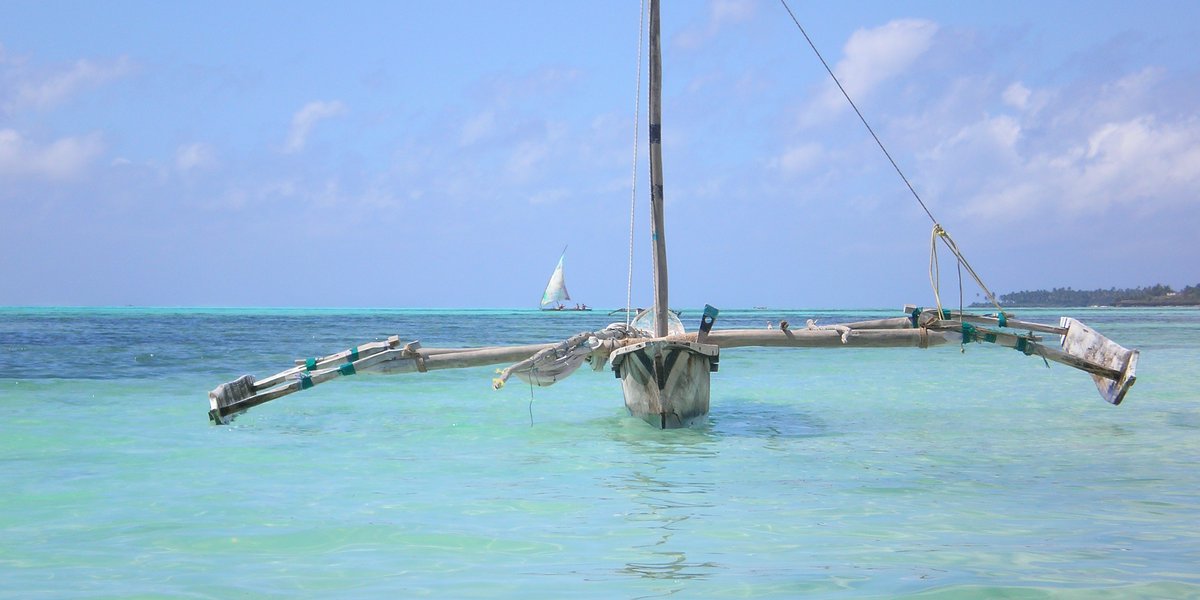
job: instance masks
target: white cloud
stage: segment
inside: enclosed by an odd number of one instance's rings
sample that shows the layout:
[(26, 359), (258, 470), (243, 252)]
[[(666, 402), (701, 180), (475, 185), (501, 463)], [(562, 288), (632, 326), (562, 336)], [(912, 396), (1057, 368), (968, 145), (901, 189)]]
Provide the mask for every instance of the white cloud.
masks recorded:
[(1184, 197), (1193, 203), (1200, 189), (1200, 121), (1159, 124), (1153, 117), (1143, 116), (1124, 122), (1104, 124), (1089, 136), (1085, 151), (1072, 153), (1076, 163), (1069, 173), (1076, 192), (1068, 197), (1068, 206), (1077, 210), (1106, 208), (1149, 201), (1157, 203), (1168, 202)]
[(538, 205), (559, 203), (571, 197), (570, 190), (563, 188), (554, 188), (556, 189), (542, 190), (537, 192), (529, 197), (529, 203)]
[[(1005, 118), (989, 119), (975, 124), (940, 151), (941, 157), (951, 162), (945, 176), (957, 165), (958, 174), (974, 172), (978, 190), (967, 198), (964, 209), (967, 215), (1014, 220), (1041, 214), (1068, 215), (1086, 213), (1098, 214), (1122, 207), (1150, 213), (1162, 207), (1200, 202), (1200, 118), (1162, 124), (1150, 116), (1140, 116), (1125, 121), (1103, 123), (1062, 150), (1044, 152), (1034, 149), (1023, 152), (1017, 146), (1018, 128), (1013, 120)], [(979, 149), (990, 145), (990, 153)]]
[(679, 34), (675, 41), (681, 46), (687, 48), (695, 48), (717, 35), (723, 28), (749, 19), (753, 16), (755, 9), (755, 3), (751, 0), (710, 0), (708, 7), (709, 11), (709, 17), (707, 23), (701, 28), (687, 30)]
[(562, 145), (567, 136), (567, 127), (557, 123), (546, 123), (535, 132), (528, 133), (525, 140), (516, 145), (516, 149), (509, 155), (506, 165), (506, 173), (512, 181), (524, 182), (548, 173), (546, 165), (552, 159), (561, 158), (567, 151)]
[(197, 169), (209, 168), (217, 164), (215, 151), (210, 145), (202, 143), (194, 143), (178, 147), (176, 154), (176, 167), (181, 171), (191, 171)]
[(348, 212), (367, 216), (380, 209), (391, 209), (402, 204), (403, 200), (392, 192), (394, 187), (384, 180), (364, 184), (357, 180), (347, 187), (338, 176), (320, 177), (302, 177), (270, 180), (245, 184), (234, 183), (219, 193), (210, 196), (204, 205), (206, 209), (222, 211), (243, 211), (258, 216), (274, 214), (278, 207), (285, 206), (292, 212), (313, 212), (330, 215), (336, 212)]
[(278, 180), (259, 183), (244, 187), (230, 187), (207, 203), (207, 208), (218, 210), (238, 210), (257, 207), (264, 204), (277, 203), (291, 200), (299, 195), (301, 189), (312, 189), (293, 180)]
[(824, 155), (821, 145), (816, 143), (809, 143), (790, 147), (782, 154), (771, 161), (769, 166), (776, 169), (789, 176), (799, 174), (812, 168), (819, 162)]
[(745, 20), (752, 16), (755, 8), (755, 3), (749, 0), (713, 0), (710, 4), (710, 13), (714, 22), (722, 22), (731, 21), (735, 22)]
[(1021, 126), (1017, 120), (1010, 116), (1000, 115), (998, 116), (988, 116), (978, 121), (967, 125), (934, 149), (933, 155), (947, 158), (951, 155), (961, 155), (968, 153), (977, 159), (982, 154), (987, 154), (993, 159), (999, 155), (1009, 156), (1017, 152), (1016, 146), (1021, 134)]
[(878, 84), (902, 72), (930, 47), (938, 26), (930, 21), (918, 19), (901, 19), (873, 29), (861, 29), (852, 34), (844, 48), (844, 58), (833, 68), (852, 97), (866, 94)]
[(290, 131), (284, 147), (284, 153), (295, 153), (303, 150), (313, 127), (321, 120), (340, 115), (345, 112), (345, 107), (341, 101), (315, 101), (309, 103), (296, 112), (293, 117)]
[[(880, 84), (902, 73), (931, 47), (938, 25), (928, 20), (916, 19), (899, 19), (873, 29), (860, 29), (853, 33), (843, 48), (843, 58), (833, 68), (841, 84), (856, 103), (869, 94)], [(849, 109), (846, 99), (831, 81), (816, 101), (813, 108), (805, 111), (807, 123), (821, 122), (830, 114)]]
[(3, 128), (0, 132), (0, 176), (31, 177), (59, 181), (69, 180), (77, 177), (104, 151), (104, 145), (100, 135), (95, 133), (77, 137), (62, 138), (46, 144), (40, 144), (27, 140), (17, 131)]
[(466, 120), (463, 125), (460, 135), (460, 145), (465, 146), (470, 146), (492, 134), (496, 128), (495, 112), (491, 111), (486, 111)]
[(113, 61), (103, 62), (82, 59), (67, 67), (49, 74), (27, 74), (20, 68), (24, 62), (6, 61), (18, 66), (14, 69), (7, 69), (6, 78), (15, 82), (11, 85), (12, 95), (4, 101), (4, 107), (10, 111), (28, 108), (43, 110), (54, 107), (79, 91), (99, 86), (133, 72), (133, 63), (125, 56)]
[(541, 171), (541, 167), (550, 155), (551, 143), (541, 140), (531, 140), (519, 144), (515, 150), (509, 157), (506, 167), (507, 174), (513, 179), (519, 181), (526, 181)]
[(1020, 110), (1022, 110), (1028, 107), (1030, 98), (1032, 93), (1029, 89), (1019, 82), (1015, 82), (1007, 87), (1002, 95), (1003, 100), (1007, 105)]
[[(872, 124), (939, 218), (962, 217), (1011, 224), (1055, 221), (1064, 224), (1119, 215), (1150, 215), (1200, 207), (1200, 112), (1180, 94), (1194, 87), (1195, 75), (1150, 65), (1106, 71), (1073, 71), (1048, 65), (1052, 77), (1031, 69), (1032, 76), (986, 77), (975, 71), (973, 61), (956, 62), (953, 56), (937, 57), (938, 64), (961, 69), (959, 77), (947, 70), (935, 79), (937, 86), (907, 88), (904, 95), (874, 111)], [(875, 63), (864, 57), (883, 53), (884, 44), (860, 44), (861, 38), (849, 45), (840, 71), (853, 72)], [(803, 165), (804, 153), (780, 155), (773, 165), (787, 175), (786, 165)], [(908, 57), (916, 56), (922, 44), (907, 43)], [(912, 62), (903, 60), (891, 63), (892, 67)], [(1030, 79), (1046, 82), (1035, 87)], [(850, 63), (860, 65), (852, 69), (843, 68)], [(890, 69), (878, 67), (876, 74)]]
[(571, 90), (582, 77), (583, 73), (579, 68), (545, 67), (526, 73), (518, 74), (507, 72), (495, 75), (480, 81), (475, 92), (479, 104), (489, 106), (491, 110), (502, 114), (507, 109), (528, 103), (530, 99), (543, 99), (560, 95), (566, 90)]

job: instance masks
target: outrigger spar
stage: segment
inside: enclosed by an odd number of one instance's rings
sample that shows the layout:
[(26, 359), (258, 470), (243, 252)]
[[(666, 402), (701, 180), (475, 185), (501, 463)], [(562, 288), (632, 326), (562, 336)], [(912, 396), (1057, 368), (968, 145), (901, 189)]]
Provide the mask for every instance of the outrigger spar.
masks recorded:
[[(630, 323), (615, 323), (600, 331), (583, 332), (561, 342), (518, 346), (453, 349), (423, 348), (417, 340), (405, 343), (397, 336), (322, 357), (296, 361), (295, 366), (260, 381), (247, 374), (209, 392), (209, 418), (215, 423), (226, 424), (244, 410), (333, 379), (363, 372), (400, 373), (512, 363), (493, 380), (493, 388), (500, 389), (512, 374), (539, 387), (552, 384), (571, 374), (586, 362), (599, 371), (610, 359), (615, 376), (621, 379), (628, 412), (659, 428), (685, 427), (703, 419), (709, 411), (710, 373), (718, 369), (720, 350), (741, 347), (846, 348), (927, 347), (949, 343), (985, 342), (1067, 365), (1090, 374), (1104, 400), (1118, 406), (1135, 381), (1139, 351), (1126, 349), (1073, 318), (1064, 317), (1054, 326), (1018, 320), (998, 307), (995, 314), (981, 315), (936, 308), (904, 307), (903, 317), (818, 326), (810, 319), (803, 328), (754, 329), (728, 330), (712, 329), (719, 311), (706, 305), (698, 332), (688, 334), (669, 307), (663, 204), (661, 137), (661, 66), (659, 0), (650, 0), (649, 37), (650, 52), (649, 113), (651, 236), (653, 249), (654, 307)], [(939, 237), (994, 302), (993, 298), (935, 219), (935, 244)], [(1059, 337), (1058, 349), (1044, 342), (1044, 334)]]

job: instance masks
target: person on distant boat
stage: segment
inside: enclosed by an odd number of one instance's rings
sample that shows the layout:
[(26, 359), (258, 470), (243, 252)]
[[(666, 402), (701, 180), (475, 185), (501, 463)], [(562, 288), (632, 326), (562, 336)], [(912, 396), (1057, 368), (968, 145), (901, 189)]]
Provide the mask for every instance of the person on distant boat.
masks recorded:
[(774, 328), (773, 323), (772, 321), (768, 320), (767, 323), (766, 327), (769, 331), (770, 330)]

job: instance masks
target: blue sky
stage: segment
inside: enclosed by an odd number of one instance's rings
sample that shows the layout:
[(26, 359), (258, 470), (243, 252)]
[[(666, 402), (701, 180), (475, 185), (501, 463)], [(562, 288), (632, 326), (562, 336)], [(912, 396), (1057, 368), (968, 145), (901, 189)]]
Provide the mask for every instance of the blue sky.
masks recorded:
[[(632, 191), (639, 6), (636, 2), (449, 2), (386, 3), (232, 2), (0, 2), (0, 305), (534, 307), (565, 244), (567, 284), (576, 300), (607, 308), (626, 303), (630, 199), (636, 197), (633, 303), (650, 303), (645, 164)], [(902, 2), (808, 3), (788, 2), (923, 199), (996, 293), (1057, 286), (1083, 288), (1200, 283), (1200, 4), (1188, 2)], [(932, 303), (929, 275), (930, 221), (847, 106), (779, 2), (723, 0), (664, 3), (664, 171), (672, 306), (887, 307)], [(957, 275), (943, 250), (942, 295), (957, 298)]]

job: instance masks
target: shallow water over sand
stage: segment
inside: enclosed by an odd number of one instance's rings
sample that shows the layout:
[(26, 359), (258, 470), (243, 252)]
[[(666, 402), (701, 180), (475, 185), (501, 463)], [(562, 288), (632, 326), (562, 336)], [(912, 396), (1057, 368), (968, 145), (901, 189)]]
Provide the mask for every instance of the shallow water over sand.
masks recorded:
[[(1193, 309), (1020, 311), (1021, 318), (1053, 323), (1058, 313), (1075, 315), (1120, 343), (1142, 350), (1138, 383), (1120, 408), (1103, 403), (1087, 375), (1014, 352), (978, 344), (921, 350), (726, 350), (713, 380), (712, 414), (701, 428), (663, 432), (625, 415), (617, 379), (585, 369), (553, 387), (531, 390), (516, 380), (499, 393), (490, 389), (491, 368), (346, 378), (254, 408), (227, 427), (207, 423), (207, 390), (246, 372), (265, 377), (301, 359), (396, 334), (436, 347), (551, 341), (610, 322), (603, 312), (545, 314), (534, 311), (70, 309), (0, 309), (0, 402), (7, 414), (1, 438), (0, 596), (18, 598), (123, 597), (662, 597), (887, 597), (917, 594), (946, 597), (1184, 597), (1200, 595), (1200, 383), (1200, 311)], [(818, 318), (821, 323), (893, 316), (889, 311), (723, 311), (718, 327), (760, 327), (766, 320)], [(683, 319), (693, 329), (700, 313), (692, 310)]]

